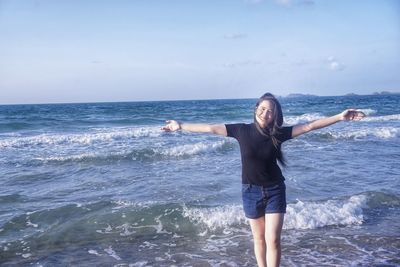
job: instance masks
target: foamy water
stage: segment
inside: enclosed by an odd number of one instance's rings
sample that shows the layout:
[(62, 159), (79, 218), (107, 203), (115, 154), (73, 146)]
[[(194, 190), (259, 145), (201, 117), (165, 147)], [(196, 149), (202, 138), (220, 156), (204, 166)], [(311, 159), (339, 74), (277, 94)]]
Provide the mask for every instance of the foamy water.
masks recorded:
[[(74, 266), (79, 265), (98, 266), (255, 266), (249, 221), (244, 217), (241, 205), (241, 167), (239, 147), (234, 139), (211, 135), (182, 132), (166, 133), (159, 130), (167, 119), (195, 122), (223, 123), (251, 122), (255, 100), (212, 100), (206, 101), (119, 103), (29, 106), (0, 106), (0, 166), (0, 265)], [(400, 182), (399, 160), (400, 98), (396, 96), (362, 96), (356, 97), (331, 97), (288, 99), (281, 100), (287, 125), (305, 123), (355, 107), (368, 115), (363, 120), (355, 122), (342, 122), (287, 142), (283, 146), (287, 164), (285, 171), (288, 204), (282, 237), (282, 266), (395, 266), (400, 264), (399, 256)]]
[[(318, 202), (304, 202), (298, 199), (296, 203), (287, 205), (287, 213), (285, 216), (284, 229), (315, 229), (333, 225), (340, 226), (361, 225), (363, 222), (363, 208), (368, 208), (366, 204), (368, 198), (364, 195), (353, 196), (345, 200), (330, 200)], [(184, 207), (184, 216), (189, 218), (192, 222), (206, 226), (208, 230), (226, 229), (231, 226), (239, 225), (247, 222), (242, 210), (242, 205), (230, 205), (221, 207), (209, 208), (190, 208)]]

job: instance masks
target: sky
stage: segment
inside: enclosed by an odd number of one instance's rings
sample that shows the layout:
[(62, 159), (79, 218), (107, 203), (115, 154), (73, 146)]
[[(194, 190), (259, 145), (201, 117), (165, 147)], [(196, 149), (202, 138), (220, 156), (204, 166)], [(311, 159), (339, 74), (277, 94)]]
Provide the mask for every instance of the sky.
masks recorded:
[(323, 95), (366, 94), (383, 91), (400, 92), (400, 0), (179, 0), (134, 0), (130, 1), (74, 0), (0, 0), (0, 104), (99, 102), (210, 99), (257, 98), (267, 91), (280, 96), (296, 93)]

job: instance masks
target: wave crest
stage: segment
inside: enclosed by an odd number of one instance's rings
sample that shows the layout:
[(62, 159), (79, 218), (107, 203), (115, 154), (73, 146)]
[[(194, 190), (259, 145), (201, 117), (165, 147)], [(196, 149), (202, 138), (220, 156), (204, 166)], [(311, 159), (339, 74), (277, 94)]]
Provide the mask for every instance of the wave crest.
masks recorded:
[(296, 124), (308, 122), (323, 118), (325, 117), (318, 113), (307, 113), (297, 116), (288, 116), (284, 117), (284, 123), (290, 125), (294, 125)]
[[(400, 121), (400, 114), (391, 114), (393, 115), (376, 116), (367, 117), (363, 118), (363, 121), (370, 121), (374, 122), (387, 121)], [(368, 113), (367, 116), (369, 115)]]
[(23, 148), (28, 146), (55, 145), (88, 145), (99, 142), (105, 142), (129, 139), (131, 138), (150, 137), (159, 137), (163, 133), (158, 128), (150, 127), (145, 128), (124, 128), (102, 129), (97, 132), (77, 134), (43, 134), (27, 137), (13, 137), (0, 140), (0, 148), (6, 148), (10, 147), (15, 148)]
[(306, 203), (299, 201), (295, 204), (288, 204), (284, 227), (286, 229), (313, 229), (327, 226), (340, 225), (359, 225), (363, 223), (363, 213), (362, 208), (366, 206), (367, 197), (361, 195), (359, 196), (352, 196), (347, 201), (331, 200), (322, 203), (310, 202)]
[(189, 218), (189, 220), (195, 223), (199, 223), (204, 225), (211, 230), (215, 230), (219, 228), (223, 228), (237, 224), (244, 223), (246, 218), (243, 215), (242, 209), (240, 205), (230, 205), (228, 206), (217, 207), (209, 208), (188, 208), (184, 205), (183, 212), (183, 216)]
[[(309, 122), (326, 117), (319, 113), (306, 113), (301, 115), (295, 116), (285, 116), (284, 119), (284, 123), (289, 125), (293, 125), (298, 124)], [(367, 117), (363, 118), (362, 121), (374, 122), (395, 121), (400, 121), (400, 114), (385, 115), (379, 116), (374, 116), (377, 112), (376, 110), (370, 109), (359, 109), (357, 110), (361, 111), (367, 115)]]
[(369, 137), (373, 137), (381, 139), (385, 139), (394, 138), (398, 136), (399, 130), (398, 128), (392, 127), (378, 127), (374, 128), (365, 128), (351, 131), (333, 132), (328, 132), (327, 134), (331, 137), (335, 139), (359, 139)]
[(372, 115), (377, 113), (377, 111), (373, 109), (357, 109), (357, 110), (362, 112), (368, 116)]
[[(351, 196), (348, 200), (328, 200), (320, 203), (314, 202), (305, 202), (299, 201), (293, 204), (288, 204), (283, 229), (314, 229), (328, 226), (349, 225), (358, 225), (362, 224), (364, 219), (363, 214), (363, 210), (366, 206), (367, 201), (367, 197), (363, 195)], [(212, 231), (219, 229), (241, 224), (247, 221), (240, 205), (230, 205), (226, 206), (209, 208), (190, 208), (184, 207), (183, 212), (183, 216), (188, 218), (194, 223), (204, 225), (208, 229)]]
[(79, 161), (116, 160), (132, 160), (136, 161), (159, 160), (173, 158), (182, 158), (189, 157), (205, 153), (208, 153), (232, 148), (232, 144), (228, 139), (215, 142), (200, 142), (192, 144), (188, 144), (166, 148), (162, 147), (152, 148), (140, 148), (119, 152), (110, 152), (104, 153), (103, 151), (95, 152), (88, 152), (72, 155), (60, 155), (45, 157), (37, 157), (33, 159), (42, 162), (62, 162)]
[(225, 140), (220, 140), (222, 141), (212, 142), (214, 143), (201, 142), (193, 144), (189, 144), (177, 146), (171, 148), (161, 149), (154, 149), (154, 153), (165, 156), (174, 157), (190, 156), (206, 152), (215, 151), (224, 147), (229, 144), (229, 142)]

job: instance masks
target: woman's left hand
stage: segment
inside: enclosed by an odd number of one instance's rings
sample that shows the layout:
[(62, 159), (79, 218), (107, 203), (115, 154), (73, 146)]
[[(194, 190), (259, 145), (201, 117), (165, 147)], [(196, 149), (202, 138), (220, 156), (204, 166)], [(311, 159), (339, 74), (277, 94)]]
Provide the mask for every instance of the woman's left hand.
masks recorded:
[(366, 114), (360, 111), (353, 109), (348, 109), (344, 111), (339, 115), (341, 115), (341, 119), (344, 120), (350, 121), (353, 120), (360, 120), (366, 116)]

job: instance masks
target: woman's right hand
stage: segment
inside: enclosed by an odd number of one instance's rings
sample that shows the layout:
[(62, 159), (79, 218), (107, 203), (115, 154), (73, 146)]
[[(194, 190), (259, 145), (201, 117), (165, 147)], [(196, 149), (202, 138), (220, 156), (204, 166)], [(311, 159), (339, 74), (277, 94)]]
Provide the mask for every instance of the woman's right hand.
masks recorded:
[(167, 132), (171, 132), (176, 131), (181, 129), (181, 126), (179, 122), (174, 120), (170, 120), (166, 121), (167, 124), (160, 129), (163, 130)]

